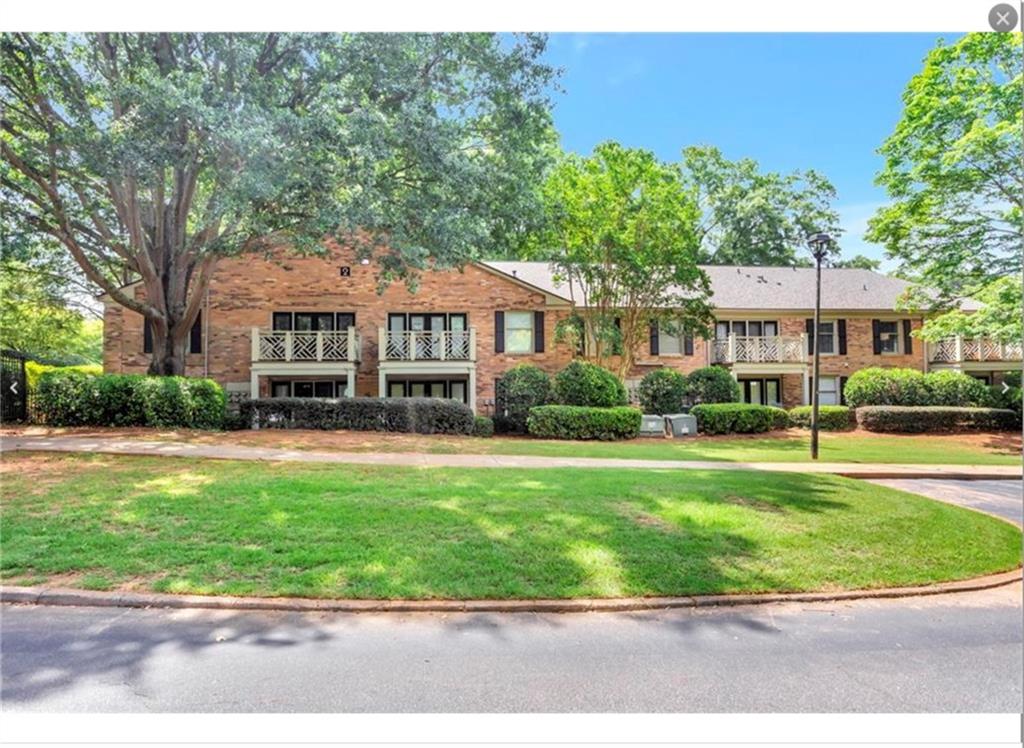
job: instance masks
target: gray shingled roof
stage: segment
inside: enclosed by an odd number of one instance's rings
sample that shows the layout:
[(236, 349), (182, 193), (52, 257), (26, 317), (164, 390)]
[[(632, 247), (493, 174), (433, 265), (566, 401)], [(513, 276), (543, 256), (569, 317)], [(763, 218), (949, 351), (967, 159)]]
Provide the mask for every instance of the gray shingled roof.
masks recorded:
[[(716, 308), (733, 310), (752, 309), (810, 309), (814, 307), (815, 268), (740, 266), (703, 266), (712, 286), (712, 303)], [(822, 308), (835, 310), (893, 311), (902, 293), (910, 286), (909, 282), (864, 269), (824, 268), (822, 272)], [(554, 282), (552, 266), (545, 262), (487, 261), (480, 263), (556, 296), (568, 299), (567, 284)], [(976, 309), (975, 303), (968, 303), (963, 308)]]

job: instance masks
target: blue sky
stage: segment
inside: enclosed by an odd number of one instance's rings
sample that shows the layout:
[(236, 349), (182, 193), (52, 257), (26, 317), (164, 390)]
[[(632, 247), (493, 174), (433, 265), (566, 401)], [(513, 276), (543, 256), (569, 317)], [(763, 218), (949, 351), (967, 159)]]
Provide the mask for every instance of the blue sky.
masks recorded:
[[(652, 150), (663, 160), (679, 160), (681, 148), (693, 144), (715, 144), (731, 159), (753, 157), (767, 170), (817, 169), (830, 179), (838, 191), (837, 204), (846, 231), (841, 241), (844, 257), (860, 253), (882, 259), (882, 248), (862, 241), (867, 220), (885, 200), (885, 193), (873, 183), (882, 162), (876, 151), (899, 119), (903, 90), (939, 37), (934, 34), (551, 34), (547, 61), (564, 69), (561, 85), (565, 92), (555, 95), (554, 118), (565, 149), (586, 154), (599, 142), (609, 139)], [(959, 35), (945, 34), (947, 41)]]

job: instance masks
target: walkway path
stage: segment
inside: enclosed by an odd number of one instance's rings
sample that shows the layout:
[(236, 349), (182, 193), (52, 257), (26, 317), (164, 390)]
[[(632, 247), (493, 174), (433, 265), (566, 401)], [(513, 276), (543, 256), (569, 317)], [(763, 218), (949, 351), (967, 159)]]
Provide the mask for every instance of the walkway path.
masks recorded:
[(827, 473), (857, 477), (888, 478), (936, 477), (977, 479), (984, 478), (995, 479), (1021, 477), (1021, 467), (1016, 465), (981, 466), (973, 465), (939, 465), (801, 462), (782, 463), (622, 459), (509, 455), (392, 453), (322, 452), (243, 446), (191, 444), (181, 442), (149, 441), (112, 437), (16, 436), (0, 438), (0, 451), (26, 450), (247, 460), (432, 467), (535, 468), (588, 468), (755, 470), (780, 472)]

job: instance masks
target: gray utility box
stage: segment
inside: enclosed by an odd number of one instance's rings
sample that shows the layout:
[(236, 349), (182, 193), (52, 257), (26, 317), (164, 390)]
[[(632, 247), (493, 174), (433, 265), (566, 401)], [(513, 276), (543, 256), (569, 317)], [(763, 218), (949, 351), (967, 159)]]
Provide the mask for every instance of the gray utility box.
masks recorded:
[(648, 415), (643, 415), (640, 430), (640, 436), (665, 436), (666, 425), (665, 420), (662, 416)]
[(680, 437), (697, 434), (697, 422), (695, 416), (687, 414), (676, 414), (663, 417), (666, 423), (667, 423), (673, 437)]

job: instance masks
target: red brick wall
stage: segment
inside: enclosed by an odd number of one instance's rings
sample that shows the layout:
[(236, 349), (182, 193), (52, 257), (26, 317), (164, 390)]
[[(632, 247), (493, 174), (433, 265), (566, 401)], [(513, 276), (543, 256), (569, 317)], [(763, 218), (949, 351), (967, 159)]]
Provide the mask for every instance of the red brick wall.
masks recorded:
[[(357, 372), (356, 395), (377, 396), (378, 327), (386, 325), (388, 312), (442, 311), (467, 313), (469, 326), (476, 328), (477, 356), (477, 399), (493, 398), (493, 380), (518, 362), (532, 362), (553, 373), (565, 365), (573, 357), (570, 347), (555, 342), (555, 326), (567, 310), (545, 307), (545, 296), (475, 266), (423, 274), (415, 294), (396, 282), (379, 295), (373, 266), (361, 266), (351, 252), (335, 247), (328, 258), (281, 257), (277, 262), (252, 256), (221, 260), (211, 281), (204, 325), (209, 332), (204, 354), (189, 354), (186, 373), (195, 376), (208, 375), (223, 384), (234, 383), (249, 385), (252, 327), (270, 328), (274, 311), (355, 311), (357, 332), (361, 335), (362, 359)], [(148, 367), (149, 355), (143, 353), (143, 317), (110, 303), (105, 312), (104, 368), (109, 371), (142, 373)], [(523, 355), (494, 353), (494, 310), (545, 311), (545, 353)], [(340, 277), (339, 267), (350, 266), (350, 277)]]

